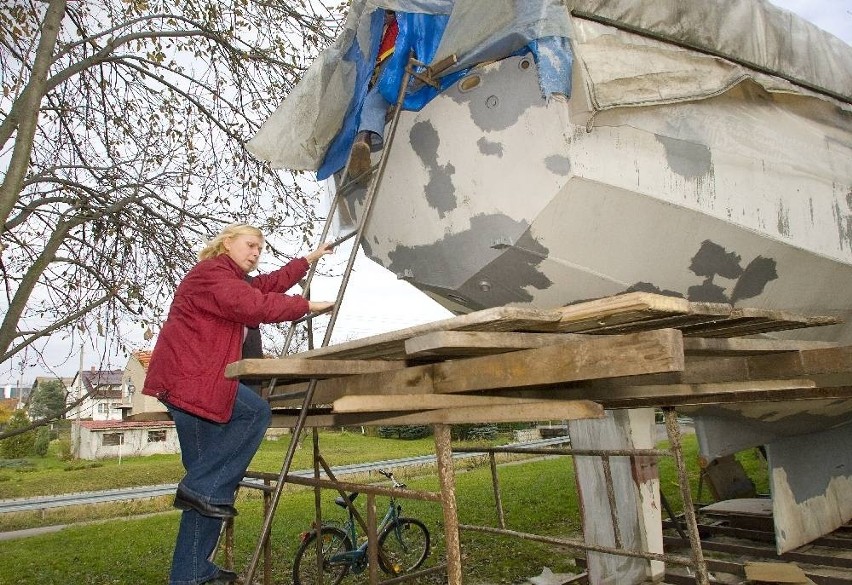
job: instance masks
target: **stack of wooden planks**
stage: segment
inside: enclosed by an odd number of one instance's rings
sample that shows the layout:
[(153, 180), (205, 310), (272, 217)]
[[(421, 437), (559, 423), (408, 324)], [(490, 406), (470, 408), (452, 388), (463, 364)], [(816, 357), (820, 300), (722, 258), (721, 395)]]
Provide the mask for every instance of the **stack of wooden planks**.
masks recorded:
[(277, 379), (270, 398), (275, 410), (274, 426), (292, 426), (304, 399), (309, 379), (317, 380), (306, 425), (319, 426), (502, 422), (599, 417), (605, 408), (656, 407), (763, 400), (852, 398), (852, 348), (826, 342), (796, 341), (768, 338), (765, 333), (838, 324), (833, 317), (800, 316), (785, 312), (732, 307), (724, 304), (700, 303), (648, 293), (630, 293), (548, 310), (499, 307), (276, 359), (244, 360), (228, 365), (226, 376), (244, 379)]

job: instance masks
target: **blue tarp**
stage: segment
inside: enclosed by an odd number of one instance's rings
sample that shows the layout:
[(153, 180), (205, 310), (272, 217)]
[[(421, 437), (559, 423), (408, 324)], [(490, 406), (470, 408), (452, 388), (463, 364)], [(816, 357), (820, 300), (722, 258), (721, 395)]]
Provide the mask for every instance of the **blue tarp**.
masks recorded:
[[(416, 60), (431, 64), (449, 20), (448, 14), (396, 13), (399, 30), (393, 54), (383, 68), (377, 83), (382, 96), (391, 104), (396, 103), (409, 55), (413, 50)], [(344, 167), (358, 128), (361, 110), (363, 106), (381, 38), (384, 20), (384, 11), (378, 9), (370, 16), (370, 54), (364, 56), (356, 42), (352, 44), (343, 59), (353, 63), (356, 71), (356, 90), (349, 104), (342, 127), (330, 144), (325, 157), (317, 172), (317, 178), (322, 181)], [(569, 39), (562, 37), (546, 37), (534, 41), (517, 53), (532, 52), (539, 66), (541, 89), (544, 96), (554, 93), (561, 93), (570, 96), (572, 56)], [(423, 85), (415, 91), (406, 94), (403, 106), (405, 110), (418, 111), (441, 92), (466, 74), (470, 69), (463, 69), (439, 79), (441, 90), (429, 85)]]

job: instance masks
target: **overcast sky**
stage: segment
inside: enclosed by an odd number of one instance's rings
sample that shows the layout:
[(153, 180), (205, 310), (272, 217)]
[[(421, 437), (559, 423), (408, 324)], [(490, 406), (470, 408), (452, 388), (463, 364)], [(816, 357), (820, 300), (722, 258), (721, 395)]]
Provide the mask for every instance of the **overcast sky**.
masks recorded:
[[(392, 274), (361, 256), (358, 261), (347, 291), (335, 329), (334, 342), (394, 330), (451, 316), (446, 310), (404, 281), (400, 281)], [(771, 0), (773, 4), (795, 13), (844, 40), (848, 44), (852, 45), (852, 0)], [(29, 387), (36, 375), (51, 375), (44, 371), (29, 369), (22, 373), (13, 358), (13, 364), (0, 364), (0, 386), (21, 382)], [(122, 355), (106, 355), (106, 363), (101, 362), (103, 350), (89, 346), (85, 351), (84, 367), (123, 368), (128, 360)], [(332, 281), (316, 281), (312, 298), (333, 300), (339, 278)], [(61, 365), (57, 364), (56, 373), (60, 375), (73, 376), (79, 364), (79, 357), (74, 357)], [(339, 274), (347, 262), (348, 251), (340, 249), (337, 254), (324, 260), (329, 266), (337, 266)], [(49, 355), (58, 360), (68, 353), (68, 342), (57, 339)]]
[(852, 0), (770, 0), (771, 3), (797, 14), (810, 21), (825, 30), (844, 40), (848, 44), (852, 45)]

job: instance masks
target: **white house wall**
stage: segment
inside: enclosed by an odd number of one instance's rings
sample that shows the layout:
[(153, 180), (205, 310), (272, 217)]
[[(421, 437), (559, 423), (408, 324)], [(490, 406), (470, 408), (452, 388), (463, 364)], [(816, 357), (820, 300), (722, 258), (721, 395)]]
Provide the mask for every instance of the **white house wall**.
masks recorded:
[[(144, 428), (122, 429), (117, 428), (93, 430), (82, 428), (80, 439), (80, 448), (78, 458), (88, 460), (93, 460), (107, 458), (154, 455), (159, 454), (172, 454), (180, 452), (180, 446), (174, 426), (163, 428)], [(104, 434), (123, 433), (123, 445), (107, 446), (102, 445)], [(166, 430), (166, 441), (148, 442), (148, 431)], [(76, 439), (75, 431), (72, 431), (72, 442)]]

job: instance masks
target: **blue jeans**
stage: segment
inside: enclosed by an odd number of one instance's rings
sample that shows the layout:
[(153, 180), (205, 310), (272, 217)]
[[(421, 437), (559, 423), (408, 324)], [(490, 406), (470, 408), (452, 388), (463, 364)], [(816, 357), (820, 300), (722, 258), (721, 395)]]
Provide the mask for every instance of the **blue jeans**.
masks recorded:
[[(270, 422), (271, 414), (269, 403), (243, 384), (239, 384), (231, 420), (223, 424), (211, 422), (167, 405), (176, 425), (186, 474), (180, 483), (181, 488), (195, 497), (217, 505), (233, 504), (236, 490), (261, 442)], [(173, 557), (169, 581), (171, 585), (197, 585), (215, 578), (219, 570), (211, 560), (217, 544), (223, 523), (222, 519), (203, 516), (194, 510), (186, 510), (182, 514)]]
[(374, 133), (377, 137), (378, 145), (381, 145), (385, 127), (386, 115), (390, 105), (378, 90), (378, 87), (373, 87), (368, 93), (366, 97), (361, 111), (358, 131), (368, 131)]

